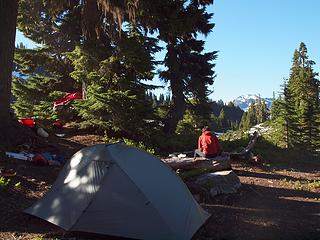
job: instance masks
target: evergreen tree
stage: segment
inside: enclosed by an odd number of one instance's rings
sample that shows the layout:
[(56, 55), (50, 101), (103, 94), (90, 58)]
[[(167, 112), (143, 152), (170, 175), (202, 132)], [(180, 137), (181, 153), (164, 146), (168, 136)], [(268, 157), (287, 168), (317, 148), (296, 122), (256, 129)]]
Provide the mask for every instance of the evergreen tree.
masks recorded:
[[(160, 72), (160, 78), (166, 82), (170, 82), (170, 89), (172, 93), (171, 103), (164, 129), (166, 133), (173, 134), (178, 122), (182, 119), (185, 110), (187, 106), (186, 101), (189, 97), (198, 98), (200, 104), (207, 101), (203, 96), (207, 97), (207, 85), (213, 83), (212, 65), (208, 62), (214, 59), (216, 53), (202, 53), (204, 42), (197, 40), (197, 34), (201, 33), (206, 35), (210, 32), (214, 25), (208, 22), (212, 15), (206, 12), (205, 6), (213, 2), (211, 1), (200, 2), (196, 1), (157, 1), (156, 3), (152, 2), (146, 9), (143, 19), (152, 31), (159, 31), (159, 39), (165, 42), (167, 52), (163, 63), (168, 68)], [(190, 65), (195, 64), (194, 72)], [(154, 16), (151, 20), (149, 16)], [(198, 84), (194, 83), (198, 80)]]
[(292, 100), (293, 102), (292, 96), (288, 89), (286, 79), (282, 87), (282, 91), (278, 98), (273, 102), (271, 110), (271, 119), (273, 122), (274, 127), (281, 136), (277, 136), (279, 142), (283, 141), (285, 143), (285, 147), (293, 146), (294, 142), (296, 138), (296, 134), (294, 130), (294, 110), (292, 107)]
[(318, 119), (319, 113), (319, 81), (315, 78), (318, 74), (314, 72), (313, 68), (314, 62), (308, 58), (306, 44), (301, 43), (298, 50), (295, 50), (293, 58), (290, 76), (288, 83), (284, 85), (283, 92), (283, 100), (280, 105), (282, 109), (283, 114), (278, 116), (278, 120), (282, 118), (283, 124), (285, 127), (284, 135), (289, 147), (301, 147), (310, 151), (315, 152), (319, 145), (319, 131), (320, 127)]
[(228, 121), (227, 121), (225, 113), (223, 108), (222, 108), (220, 113), (218, 117), (219, 123), (221, 128), (223, 128), (223, 129), (228, 127)]
[(77, 48), (69, 55), (69, 59), (74, 63), (75, 69), (70, 75), (77, 80), (85, 79), (88, 85), (87, 94), (87, 99), (78, 105), (79, 114), (83, 120), (82, 126), (94, 126), (102, 129), (121, 133), (121, 135), (136, 139), (143, 136), (148, 125), (145, 120), (150, 119), (152, 101), (147, 101), (146, 93), (148, 88), (145, 84), (140, 84), (141, 80), (147, 80), (152, 78), (152, 65), (150, 55), (150, 51), (147, 46), (142, 44), (149, 42), (143, 40), (144, 36), (134, 32), (127, 36), (123, 34), (119, 42), (117, 51), (105, 59), (98, 59), (93, 54), (86, 51), (82, 51), (81, 48)]
[(295, 51), (293, 65), (291, 75), (288, 84), (288, 90), (292, 93), (293, 97), (293, 107), (295, 114), (293, 121), (295, 127), (294, 132), (297, 136), (295, 143), (294, 141), (294, 146), (298, 144), (310, 150), (315, 150), (311, 143), (317, 141), (316, 133), (319, 126), (315, 120), (314, 116), (316, 116), (319, 108), (318, 80), (315, 78), (317, 74), (313, 70), (314, 62), (308, 59), (306, 44), (301, 43), (298, 50)]

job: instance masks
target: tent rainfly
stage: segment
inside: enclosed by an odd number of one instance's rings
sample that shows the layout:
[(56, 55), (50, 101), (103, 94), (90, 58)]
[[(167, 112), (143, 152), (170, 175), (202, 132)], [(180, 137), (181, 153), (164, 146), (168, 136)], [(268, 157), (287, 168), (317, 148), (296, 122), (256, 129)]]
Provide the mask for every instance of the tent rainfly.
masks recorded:
[(25, 212), (50, 222), (68, 231), (79, 231), (121, 237), (137, 239), (168, 240), (173, 239), (178, 240), (191, 239), (194, 234), (208, 218), (209, 214), (202, 209), (194, 199), (186, 186), (173, 170), (156, 157), (139, 149), (122, 144), (100, 144), (80, 149), (66, 164), (49, 192), (41, 199), (29, 208)]

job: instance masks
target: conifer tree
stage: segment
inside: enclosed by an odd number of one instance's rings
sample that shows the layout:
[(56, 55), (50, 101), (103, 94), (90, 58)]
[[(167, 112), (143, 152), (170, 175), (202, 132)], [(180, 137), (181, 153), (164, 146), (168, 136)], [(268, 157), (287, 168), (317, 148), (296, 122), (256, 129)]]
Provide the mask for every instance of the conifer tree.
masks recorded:
[(319, 145), (319, 132), (320, 126), (317, 117), (319, 114), (319, 80), (315, 79), (318, 74), (314, 72), (313, 68), (314, 62), (310, 60), (307, 54), (307, 48), (305, 44), (301, 43), (298, 50), (295, 50), (289, 79), (287, 85), (286, 83), (283, 89), (283, 94), (284, 98), (281, 104), (281, 106), (283, 113), (283, 123), (285, 126), (285, 133), (287, 142), (289, 147), (296, 147), (303, 148), (312, 152), (315, 152)]
[(150, 37), (147, 42), (141, 38), (147, 38), (137, 32), (133, 32), (128, 35), (123, 31), (121, 39), (119, 39), (117, 51), (105, 59), (98, 59), (99, 54), (95, 55), (78, 47), (73, 52), (68, 55), (69, 59), (73, 62), (75, 69), (70, 75), (79, 81), (85, 79), (88, 85), (87, 94), (87, 99), (78, 105), (79, 114), (83, 120), (82, 125), (85, 126), (97, 127), (102, 130), (106, 130), (121, 133), (122, 136), (126, 136), (135, 139), (141, 138), (148, 128), (145, 120), (150, 119), (152, 103), (146, 96), (148, 89), (146, 85), (140, 83), (141, 80), (147, 80), (152, 78), (152, 59), (150, 56), (152, 53), (146, 44), (152, 41)]
[(225, 113), (223, 108), (222, 108), (218, 117), (219, 123), (221, 128), (225, 128), (228, 127), (228, 124)]
[[(152, 32), (158, 31), (160, 39), (166, 44), (166, 55), (163, 62), (166, 67), (160, 74), (160, 78), (166, 82), (169, 82), (169, 86), (172, 94), (170, 107), (164, 129), (166, 133), (173, 134), (178, 122), (182, 119), (185, 110), (187, 106), (186, 99), (191, 98), (198, 98), (201, 104), (207, 101), (207, 86), (212, 84), (214, 75), (211, 68), (213, 67), (209, 61), (214, 60), (216, 53), (203, 53), (203, 48), (204, 42), (197, 40), (197, 35), (200, 33), (207, 35), (212, 29), (214, 25), (208, 22), (212, 15), (207, 13), (205, 7), (213, 2), (211, 1), (159, 1), (150, 3), (142, 17), (142, 21), (150, 28)], [(198, 84), (194, 83), (198, 80)], [(194, 66), (194, 69), (190, 66)]]

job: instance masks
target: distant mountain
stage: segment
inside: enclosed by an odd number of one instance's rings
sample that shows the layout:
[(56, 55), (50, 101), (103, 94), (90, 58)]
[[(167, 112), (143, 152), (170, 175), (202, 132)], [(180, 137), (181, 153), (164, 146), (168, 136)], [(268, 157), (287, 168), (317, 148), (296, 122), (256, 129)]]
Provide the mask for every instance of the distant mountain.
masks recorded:
[[(233, 102), (235, 106), (239, 106), (243, 111), (247, 111), (250, 105), (256, 101), (259, 97), (258, 95), (252, 94), (247, 94), (249, 95), (244, 95), (240, 96), (234, 100), (233, 101)], [(262, 98), (265, 102), (269, 110), (270, 109), (271, 109), (273, 99), (271, 98)]]

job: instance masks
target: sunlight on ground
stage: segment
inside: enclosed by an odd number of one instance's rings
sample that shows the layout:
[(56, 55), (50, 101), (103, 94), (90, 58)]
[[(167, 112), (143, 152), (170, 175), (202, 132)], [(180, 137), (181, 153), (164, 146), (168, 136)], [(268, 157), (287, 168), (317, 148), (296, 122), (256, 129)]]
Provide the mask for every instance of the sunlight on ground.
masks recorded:
[(291, 196), (279, 196), (278, 198), (280, 199), (294, 201), (299, 202), (303, 202), (318, 203), (320, 208), (320, 201), (316, 198), (307, 198), (303, 197), (303, 198), (301, 197), (299, 198), (295, 196), (289, 197)]
[(263, 209), (249, 208), (243, 207), (231, 206), (227, 205), (215, 204), (206, 204), (207, 207), (216, 207), (230, 209), (244, 211), (258, 212), (262, 212), (265, 210)]
[(256, 219), (248, 220), (249, 219), (244, 219), (243, 222), (248, 223), (248, 224), (262, 227), (275, 227), (279, 226), (278, 224), (272, 221), (266, 221), (266, 220), (259, 222), (256, 221)]

